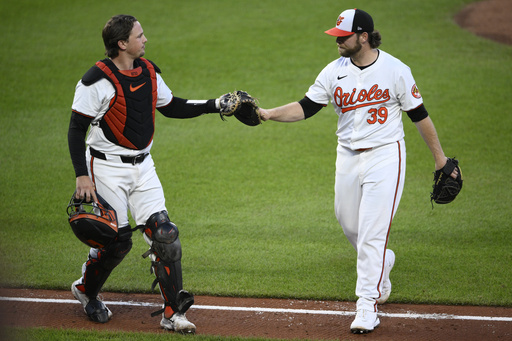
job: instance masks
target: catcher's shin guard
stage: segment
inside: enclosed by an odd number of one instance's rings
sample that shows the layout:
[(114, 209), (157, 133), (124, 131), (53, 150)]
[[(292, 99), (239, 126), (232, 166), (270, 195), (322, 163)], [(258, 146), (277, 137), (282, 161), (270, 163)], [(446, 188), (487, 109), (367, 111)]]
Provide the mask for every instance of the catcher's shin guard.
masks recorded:
[(153, 317), (163, 312), (165, 318), (170, 318), (175, 312), (184, 313), (193, 305), (194, 301), (193, 295), (182, 289), (182, 281), (181, 260), (170, 264), (165, 264), (162, 260), (152, 261), (152, 269), (156, 277), (155, 281), (153, 283), (152, 290), (158, 283), (160, 292), (164, 300), (164, 308), (151, 314)]
[(149, 256), (152, 261), (151, 271), (157, 276), (152, 286), (153, 290), (157, 283), (165, 303), (163, 309), (152, 314), (153, 317), (163, 312), (165, 317), (169, 318), (176, 312), (185, 313), (194, 301), (193, 296), (183, 289), (182, 278), (181, 258), (182, 254), (181, 244), (178, 237), (179, 233), (177, 226), (169, 220), (167, 212), (163, 211), (151, 215), (144, 227), (144, 236), (146, 240), (151, 247), (144, 255), (145, 257)]
[(89, 298), (96, 298), (102, 287), (114, 268), (121, 263), (124, 258), (132, 248), (132, 231), (128, 225), (126, 227), (119, 229), (118, 237), (107, 247), (102, 249), (91, 249), (88, 260), (84, 265), (83, 278), (85, 293)]

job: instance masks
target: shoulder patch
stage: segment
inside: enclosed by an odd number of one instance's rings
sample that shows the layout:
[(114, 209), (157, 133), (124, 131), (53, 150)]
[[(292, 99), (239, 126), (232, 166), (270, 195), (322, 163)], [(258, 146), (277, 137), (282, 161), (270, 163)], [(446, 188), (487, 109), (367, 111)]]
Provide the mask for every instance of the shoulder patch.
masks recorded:
[(84, 85), (89, 86), (95, 83), (99, 80), (105, 77), (105, 73), (97, 66), (95, 65), (89, 69), (84, 75), (82, 78), (82, 82)]
[(416, 98), (419, 99), (422, 97), (417, 86), (415, 85), (417, 84), (414, 84), (411, 90), (412, 95)]

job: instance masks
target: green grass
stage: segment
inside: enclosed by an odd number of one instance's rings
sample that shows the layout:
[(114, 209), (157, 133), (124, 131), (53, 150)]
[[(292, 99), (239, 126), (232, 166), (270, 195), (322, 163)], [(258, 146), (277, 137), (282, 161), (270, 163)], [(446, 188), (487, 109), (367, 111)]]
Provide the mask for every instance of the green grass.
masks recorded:
[[(0, 58), (2, 71), (0, 117), (0, 269), (2, 286), (66, 289), (78, 277), (88, 249), (74, 237), (66, 221), (65, 208), (76, 183), (67, 148), (67, 130), (75, 83), (96, 60), (104, 58), (100, 29), (112, 14), (133, 13), (141, 22), (149, 41), (145, 54), (162, 68), (164, 78), (176, 96), (193, 99), (208, 99), (236, 89), (244, 89), (259, 98), (262, 107), (272, 107), (300, 99), (323, 67), (338, 56), (334, 40), (322, 32), (333, 25), (338, 12), (355, 5), (333, 1), (166, 1), (5, 1), (0, 4), (5, 51)], [(257, 128), (247, 127), (233, 119), (223, 122), (214, 114), (191, 120), (170, 120), (158, 115), (153, 156), (165, 191), (170, 216), (179, 227), (184, 251), (183, 263), (185, 287), (195, 294), (345, 300), (355, 300), (355, 254), (334, 217), (333, 204), (336, 117), (330, 106), (306, 122), (292, 124), (266, 123)], [(389, 245), (398, 255), (393, 274), (393, 302), (512, 306), (512, 252), (510, 156), (512, 123), (510, 95), (512, 74), (511, 47), (488, 41), (458, 28), (451, 17), (469, 1), (373, 1), (358, 2), (359, 7), (370, 12), (383, 36), (383, 49), (410, 65), (447, 155), (460, 158), (465, 181), (463, 191), (453, 204), (431, 208), (429, 198), (434, 160), (412, 123), (404, 116), (408, 152), (406, 186), (393, 226)], [(148, 292), (153, 278), (149, 273), (149, 262), (139, 256), (148, 248), (139, 234), (135, 236), (133, 250), (105, 284), (105, 291)]]
[(104, 340), (115, 341), (156, 341), (167, 340), (180, 341), (193, 339), (199, 341), (214, 341), (218, 340), (239, 341), (255, 341), (266, 340), (261, 338), (222, 337), (218, 336), (207, 336), (197, 335), (193, 336), (170, 333), (153, 334), (147, 333), (116, 332), (108, 331), (99, 332), (95, 331), (79, 330), (54, 330), (46, 328), (34, 328), (30, 329), (12, 328), (8, 328), (2, 336), (8, 337), (9, 340), (19, 340), (42, 341), (100, 341)]

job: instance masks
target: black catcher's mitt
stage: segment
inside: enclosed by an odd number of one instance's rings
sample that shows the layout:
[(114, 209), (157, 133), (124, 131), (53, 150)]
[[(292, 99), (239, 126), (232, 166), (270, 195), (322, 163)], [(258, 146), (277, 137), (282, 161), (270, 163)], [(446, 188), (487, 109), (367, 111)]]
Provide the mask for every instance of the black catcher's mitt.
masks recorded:
[(231, 93), (227, 93), (221, 96), (219, 106), (220, 104), (220, 115), (223, 120), (224, 120), (224, 116), (231, 116), (238, 110), (239, 110), (241, 102), (240, 101), (240, 96), (236, 93), (238, 92), (233, 92)]
[(234, 116), (241, 122), (250, 126), (256, 126), (261, 124), (261, 117), (257, 103), (255, 99), (251, 95), (244, 91), (235, 91), (235, 92), (224, 94), (220, 99), (220, 113), (222, 120), (226, 116)]
[[(460, 192), (462, 188), (463, 183), (461, 170), (458, 165), (459, 161), (454, 158), (448, 158), (446, 165), (441, 169), (434, 172), (434, 178), (433, 191), (431, 194), (431, 202), (433, 201), (438, 204), (446, 204), (452, 202)], [(458, 175), (456, 179), (452, 178), (450, 175), (456, 167), (458, 171)]]

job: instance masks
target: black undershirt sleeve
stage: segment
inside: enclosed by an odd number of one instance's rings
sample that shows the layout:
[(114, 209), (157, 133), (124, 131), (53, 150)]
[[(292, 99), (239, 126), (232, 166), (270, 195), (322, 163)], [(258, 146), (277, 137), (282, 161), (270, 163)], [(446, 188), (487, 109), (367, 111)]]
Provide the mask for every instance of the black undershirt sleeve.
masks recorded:
[(302, 106), (304, 112), (305, 118), (306, 119), (314, 115), (322, 109), (326, 105), (319, 104), (315, 102), (314, 102), (307, 97), (302, 98), (298, 103)]
[(72, 111), (68, 132), (68, 145), (72, 162), (75, 172), (76, 177), (88, 175), (88, 172), (86, 164), (85, 152), (86, 150), (85, 139), (89, 126), (92, 121), (91, 117), (84, 116)]
[(420, 106), (412, 110), (406, 112), (409, 117), (413, 122), (418, 122), (428, 117), (428, 113), (424, 105), (422, 103)]
[(174, 97), (168, 105), (163, 107), (157, 108), (160, 113), (167, 117), (180, 119), (193, 118), (201, 115), (207, 113), (218, 113), (221, 111), (215, 107), (215, 99), (211, 99), (206, 101), (196, 101), (198, 102), (190, 101), (178, 97)]

